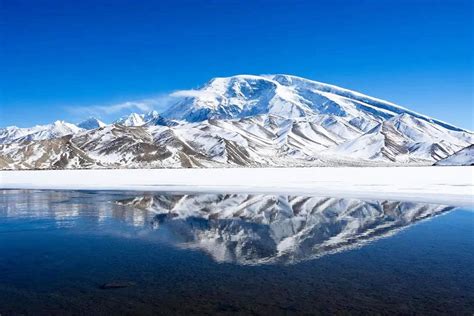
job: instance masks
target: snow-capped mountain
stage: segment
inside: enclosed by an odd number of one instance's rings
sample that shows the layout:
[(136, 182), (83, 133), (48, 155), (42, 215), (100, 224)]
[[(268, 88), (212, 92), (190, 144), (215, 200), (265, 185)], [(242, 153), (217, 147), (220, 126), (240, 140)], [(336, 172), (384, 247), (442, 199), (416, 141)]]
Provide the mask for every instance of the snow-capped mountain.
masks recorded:
[(73, 124), (58, 120), (51, 124), (43, 125), (39, 125), (29, 128), (21, 128), (13, 126), (0, 129), (0, 144), (4, 144), (9, 143), (26, 141), (39, 140), (58, 138), (63, 136), (72, 134), (76, 134), (84, 130), (84, 129)]
[[(360, 246), (366, 243), (392, 234), (421, 220), (438, 215), (454, 209), (448, 206), (419, 203), (388, 201), (365, 201), (357, 199), (346, 199), (321, 197), (233, 194), (167, 195), (155, 195), (149, 194), (118, 201), (115, 203), (150, 212), (149, 218), (138, 222), (150, 223), (154, 229), (167, 231), (168, 242), (172, 241), (178, 247), (198, 249), (207, 253), (217, 262), (232, 262), (242, 264), (294, 263)], [(176, 238), (168, 238), (170, 234)]]
[(107, 124), (94, 117), (91, 117), (87, 119), (76, 125), (79, 127), (88, 130), (90, 130), (106, 126)]
[(163, 113), (163, 117), (192, 122), (202, 121), (210, 118), (219, 119), (239, 118), (263, 114), (269, 114), (289, 118), (326, 114), (343, 118), (352, 125), (365, 131), (374, 127), (376, 122), (380, 122), (400, 114), (406, 113), (414, 117), (457, 131), (462, 129), (422, 115), (389, 102), (367, 96), (360, 93), (330, 85), (290, 75), (267, 75), (263, 76), (245, 75), (239, 75), (226, 78), (215, 78), (211, 80), (201, 88), (196, 90), (180, 91), (173, 94), (179, 100)]
[(5, 169), (28, 168), (61, 168), (174, 167), (280, 166), (335, 166), (346, 165), (357, 166), (380, 165), (431, 165), (474, 143), (474, 133), (414, 112), (394, 104), (345, 89), (293, 76), (281, 75), (252, 76), (242, 75), (226, 78), (215, 78), (197, 90), (179, 91), (171, 94), (175, 101), (162, 115), (154, 111), (144, 114), (133, 113), (118, 120), (113, 124), (107, 125), (95, 119), (88, 120), (80, 127), (64, 122), (24, 129), (8, 127), (0, 130), (0, 167)]
[(131, 113), (131, 114), (120, 118), (113, 123), (125, 126), (141, 126), (145, 124), (144, 117), (144, 115), (143, 114)]
[(469, 147), (464, 148), (457, 152), (445, 158), (438, 161), (437, 161), (435, 165), (446, 166), (473, 166), (474, 164), (474, 145), (467, 146)]
[(156, 111), (152, 111), (144, 115), (145, 126), (174, 126), (178, 124), (178, 123), (172, 120), (167, 119), (162, 116)]
[(145, 114), (132, 113), (117, 120), (113, 123), (125, 126), (154, 126), (158, 125), (165, 126), (170, 126), (178, 124), (161, 116), (157, 111), (151, 111)]

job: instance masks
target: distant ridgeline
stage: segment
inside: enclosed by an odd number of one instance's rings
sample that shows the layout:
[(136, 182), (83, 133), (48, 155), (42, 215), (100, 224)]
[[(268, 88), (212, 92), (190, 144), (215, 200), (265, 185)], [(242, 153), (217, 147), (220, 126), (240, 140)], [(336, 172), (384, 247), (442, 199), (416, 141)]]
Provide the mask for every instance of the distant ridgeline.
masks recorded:
[(51, 124), (28, 128), (8, 127), (0, 129), (0, 169), (140, 168), (249, 167), (420, 165), (473, 165), (473, 133), (385, 101), (342, 88), (289, 75), (239, 76), (213, 79), (199, 89), (175, 92), (170, 96), (173, 101), (169, 108), (161, 114), (154, 111), (144, 114), (133, 113), (110, 124), (91, 118), (76, 125), (59, 120)]

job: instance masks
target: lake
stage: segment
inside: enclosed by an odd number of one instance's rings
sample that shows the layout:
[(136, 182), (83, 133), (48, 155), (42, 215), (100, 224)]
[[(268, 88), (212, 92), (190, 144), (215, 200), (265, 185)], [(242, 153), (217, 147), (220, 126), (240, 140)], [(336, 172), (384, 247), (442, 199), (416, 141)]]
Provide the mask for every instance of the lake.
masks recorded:
[(474, 308), (474, 208), (387, 200), (366, 200), (311, 196), (246, 194), (187, 194), (168, 192), (33, 190), (0, 190), (0, 315), (129, 314), (252, 314), (256, 315), (305, 314), (371, 314), (382, 313), (405, 314), (473, 314)]

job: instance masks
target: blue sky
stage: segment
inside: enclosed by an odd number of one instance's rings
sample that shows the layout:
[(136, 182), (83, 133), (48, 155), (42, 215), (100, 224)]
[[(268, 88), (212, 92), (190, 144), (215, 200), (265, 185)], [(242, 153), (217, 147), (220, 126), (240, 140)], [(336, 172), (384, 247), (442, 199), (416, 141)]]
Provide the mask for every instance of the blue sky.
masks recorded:
[(12, 125), (27, 126), (61, 119), (76, 122), (89, 116), (88, 108), (110, 109), (101, 115), (106, 122), (128, 110), (116, 106), (127, 102), (160, 97), (172, 91), (197, 87), (213, 77), (246, 74), (286, 73), (334, 84), (384, 99), (465, 128), (474, 129), (473, 106), (473, 1), (398, 0), (274, 1), (93, 1), (1, 0), (0, 11), (0, 126)]

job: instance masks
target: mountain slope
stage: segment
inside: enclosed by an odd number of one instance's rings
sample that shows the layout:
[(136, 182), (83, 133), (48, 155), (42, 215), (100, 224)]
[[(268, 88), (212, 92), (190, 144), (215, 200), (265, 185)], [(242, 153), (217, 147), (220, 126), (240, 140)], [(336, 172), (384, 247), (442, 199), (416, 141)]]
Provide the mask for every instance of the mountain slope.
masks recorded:
[(422, 120), (405, 113), (391, 118), (381, 123), (376, 127), (368, 132), (335, 148), (332, 152), (336, 155), (356, 157), (361, 159), (374, 160), (380, 160), (398, 162), (412, 162), (424, 160), (428, 161), (439, 160), (457, 151), (473, 141), (473, 137), (472, 133), (461, 131), (446, 129), (439, 125)]
[(447, 157), (436, 162), (435, 165), (444, 166), (473, 166), (474, 164), (474, 145), (469, 145), (471, 146), (466, 147)]
[(428, 117), (395, 104), (387, 101), (365, 95), (361, 93), (342, 88), (336, 86), (315, 81), (295, 76), (277, 74), (279, 75), (270, 75), (269, 77), (283, 85), (293, 87), (298, 91), (303, 91), (308, 90), (314, 92), (324, 93), (335, 102), (339, 101), (341, 103), (347, 102), (346, 105), (349, 105), (349, 112), (351, 105), (359, 109), (385, 118), (392, 117), (396, 115), (406, 113), (414, 117), (443, 127), (450, 130), (457, 131), (463, 131), (463, 129), (457, 127), (439, 120)]
[(72, 135), (68, 135), (59, 138), (35, 141), (31, 141), (27, 140), (20, 143), (13, 143), (0, 145), (0, 150), (2, 153), (3, 169), (74, 169), (79, 168), (102, 167), (97, 163), (82, 150), (76, 146), (71, 141)]

